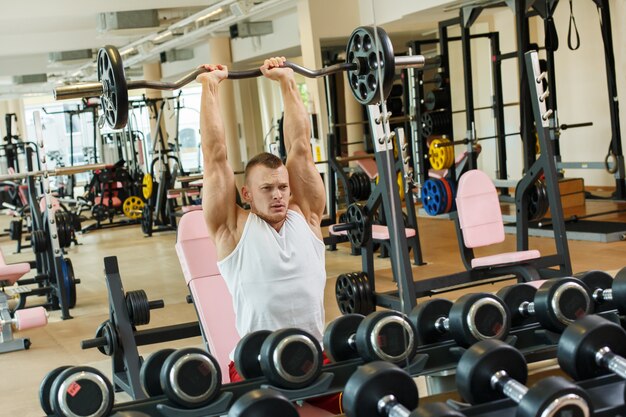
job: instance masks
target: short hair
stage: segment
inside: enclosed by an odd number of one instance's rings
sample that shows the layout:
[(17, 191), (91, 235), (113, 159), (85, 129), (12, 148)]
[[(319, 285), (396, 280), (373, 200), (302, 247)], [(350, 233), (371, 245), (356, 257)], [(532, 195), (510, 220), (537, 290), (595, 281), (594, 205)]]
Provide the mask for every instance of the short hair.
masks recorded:
[(282, 160), (277, 156), (271, 153), (264, 152), (255, 156), (249, 160), (245, 167), (244, 174), (244, 181), (246, 180), (250, 172), (253, 167), (258, 165), (262, 165), (268, 168), (276, 169), (283, 165)]

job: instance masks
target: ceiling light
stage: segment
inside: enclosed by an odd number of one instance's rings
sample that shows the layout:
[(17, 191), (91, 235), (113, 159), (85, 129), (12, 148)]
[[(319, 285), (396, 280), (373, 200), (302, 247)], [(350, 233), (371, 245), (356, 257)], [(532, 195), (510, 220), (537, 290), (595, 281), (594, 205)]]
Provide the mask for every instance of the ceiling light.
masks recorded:
[(216, 15), (222, 12), (223, 10), (221, 7), (217, 9), (208, 13), (207, 14), (196, 19), (196, 23), (199, 23)]

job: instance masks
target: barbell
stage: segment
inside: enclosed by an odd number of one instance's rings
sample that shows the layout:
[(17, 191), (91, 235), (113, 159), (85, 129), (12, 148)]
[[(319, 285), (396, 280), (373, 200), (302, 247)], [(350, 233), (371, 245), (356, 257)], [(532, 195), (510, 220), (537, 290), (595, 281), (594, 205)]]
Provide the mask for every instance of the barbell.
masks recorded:
[(103, 170), (112, 167), (108, 164), (87, 164), (85, 165), (67, 167), (63, 167), (47, 170), (40, 170), (0, 175), (0, 182), (24, 179), (30, 177), (37, 177), (46, 175), (49, 176), (56, 176), (71, 175), (90, 171)]
[[(288, 61), (284, 62), (283, 66), (291, 68), (297, 73), (309, 78), (323, 77), (343, 71), (347, 71), (350, 88), (356, 100), (364, 105), (375, 104), (390, 94), (396, 68), (423, 68), (427, 63), (427, 59), (423, 55), (395, 56), (392, 44), (386, 32), (380, 27), (361, 26), (356, 28), (350, 36), (346, 50), (347, 62), (335, 64), (318, 70), (312, 70)], [(100, 96), (106, 123), (113, 129), (121, 129), (126, 125), (128, 117), (128, 90), (141, 89), (172, 90), (178, 89), (194, 80), (199, 75), (207, 71), (203, 66), (197, 69), (175, 82), (168, 82), (144, 80), (130, 81), (125, 80), (124, 67), (120, 53), (114, 46), (108, 45), (99, 50), (97, 58), (97, 66), (98, 82), (72, 84), (55, 88), (53, 93), (56, 100), (61, 100), (96, 96)], [(260, 68), (240, 71), (228, 71), (228, 79), (254, 78), (262, 75)]]

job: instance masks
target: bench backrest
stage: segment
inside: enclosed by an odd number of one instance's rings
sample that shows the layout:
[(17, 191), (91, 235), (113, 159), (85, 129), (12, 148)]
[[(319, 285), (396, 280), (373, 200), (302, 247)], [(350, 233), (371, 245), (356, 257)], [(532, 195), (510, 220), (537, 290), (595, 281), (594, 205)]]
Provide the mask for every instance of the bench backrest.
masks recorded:
[(201, 210), (189, 212), (183, 215), (178, 226), (176, 249), (184, 276), (193, 298), (203, 333), (211, 353), (219, 362), (222, 373), (222, 382), (229, 383), (228, 365), (230, 361), (229, 354), (235, 347), (239, 339), (236, 329), (235, 314), (230, 293), (217, 267), (217, 256), (215, 246), (209, 237)]
[(459, 180), (456, 201), (457, 209), (464, 242), (468, 248), (480, 247), (502, 242), (505, 237), (501, 210), (497, 192), (492, 180), (483, 172), (478, 170), (470, 170), (462, 175)]

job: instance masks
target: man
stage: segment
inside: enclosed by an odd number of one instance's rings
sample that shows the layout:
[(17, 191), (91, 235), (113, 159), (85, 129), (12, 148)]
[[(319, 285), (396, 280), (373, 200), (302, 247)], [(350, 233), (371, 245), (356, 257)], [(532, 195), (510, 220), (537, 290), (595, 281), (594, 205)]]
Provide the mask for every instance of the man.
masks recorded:
[[(284, 131), (287, 161), (285, 166), (278, 157), (268, 153), (257, 155), (246, 165), (244, 185), (241, 190), (242, 198), (251, 206), (248, 212), (236, 205), (236, 190), (234, 173), (227, 160), (225, 135), (218, 98), (219, 83), (228, 77), (227, 67), (220, 65), (206, 65), (207, 72), (196, 77), (202, 85), (200, 129), (204, 162), (203, 209), (209, 234), (217, 248), (218, 267), (232, 295), (238, 334), (243, 336), (253, 331), (296, 327), (307, 331), (321, 341), (324, 322), (325, 250), (321, 230), (321, 220), (325, 204), (325, 190), (320, 175), (314, 165), (310, 148), (310, 124), (308, 114), (301, 100), (292, 69), (281, 67), (285, 57), (266, 59), (260, 70), (265, 77), (280, 84), (284, 108)], [(232, 382), (240, 379), (231, 362), (229, 372)]]

